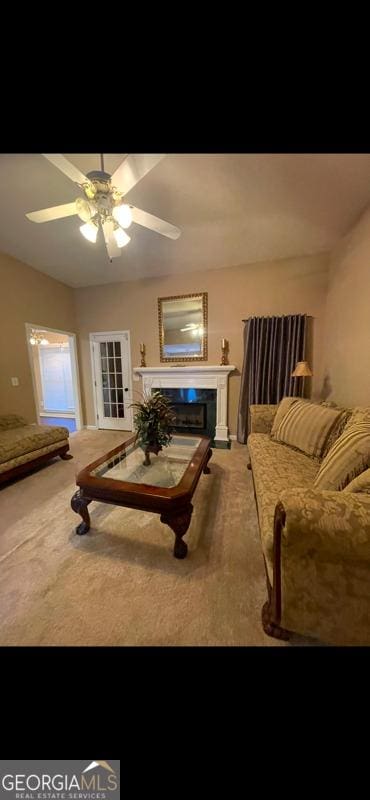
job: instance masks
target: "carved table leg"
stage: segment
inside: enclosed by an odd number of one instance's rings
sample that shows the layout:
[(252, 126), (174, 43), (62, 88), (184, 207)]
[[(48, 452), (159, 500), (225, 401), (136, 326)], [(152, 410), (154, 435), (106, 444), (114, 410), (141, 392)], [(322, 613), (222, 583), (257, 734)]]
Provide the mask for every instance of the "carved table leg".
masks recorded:
[(82, 491), (78, 490), (73, 496), (71, 500), (71, 504), (72, 510), (79, 514), (83, 520), (75, 529), (76, 534), (80, 535), (84, 535), (89, 531), (90, 527), (90, 520), (89, 513), (87, 507), (91, 500), (88, 498), (84, 497)]
[(73, 455), (67, 452), (60, 454), (61, 459), (66, 460), (72, 459), (73, 457)]
[(203, 473), (208, 474), (210, 473), (210, 468), (208, 467), (208, 463), (211, 458), (213, 454), (213, 453), (212, 449), (210, 449), (207, 454), (207, 459), (205, 463), (205, 465), (203, 469)]
[(278, 625), (272, 620), (271, 615), (270, 603), (268, 600), (264, 605), (262, 609), (262, 624), (264, 631), (268, 636), (279, 639), (284, 640), (290, 640), (290, 633), (286, 630), (282, 628)]
[(161, 521), (169, 526), (175, 534), (174, 557), (181, 559), (186, 557), (188, 550), (187, 544), (181, 539), (186, 533), (190, 524), (193, 507), (190, 503), (186, 508), (176, 514), (168, 515), (170, 514), (161, 514)]

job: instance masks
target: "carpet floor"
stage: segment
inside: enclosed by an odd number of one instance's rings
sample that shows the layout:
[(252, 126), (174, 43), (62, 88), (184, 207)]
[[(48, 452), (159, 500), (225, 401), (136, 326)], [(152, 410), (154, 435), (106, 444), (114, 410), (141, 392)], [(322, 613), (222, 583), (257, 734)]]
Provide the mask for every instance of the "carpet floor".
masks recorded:
[(211, 474), (201, 476), (193, 498), (194, 509), (191, 524), (185, 538), (190, 552), (185, 560), (173, 558), (174, 535), (160, 520), (159, 515), (106, 505), (95, 502), (90, 504), (91, 528), (87, 535), (80, 537), (73, 532), (80, 519), (70, 507), (77, 472), (104, 452), (120, 443), (126, 437), (123, 432), (82, 430), (70, 437), (73, 460), (65, 461), (58, 459), (0, 490), (0, 645), (48, 645), (215, 646), (289, 646), (312, 644), (298, 637), (289, 643), (278, 641), (264, 635), (261, 623), (261, 608), (266, 599), (265, 576), (255, 508), (251, 473), (246, 469), (247, 447), (233, 443), (231, 450), (214, 450), (210, 464)]

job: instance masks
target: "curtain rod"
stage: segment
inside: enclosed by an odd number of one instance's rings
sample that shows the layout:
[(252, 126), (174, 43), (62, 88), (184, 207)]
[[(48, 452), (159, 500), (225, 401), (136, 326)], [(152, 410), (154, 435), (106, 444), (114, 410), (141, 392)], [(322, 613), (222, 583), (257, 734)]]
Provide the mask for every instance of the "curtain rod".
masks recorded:
[(314, 318), (313, 315), (301, 314), (291, 314), (289, 315), (283, 315), (261, 316), (253, 316), (246, 319), (242, 319), (242, 322), (246, 322), (252, 319), (274, 319), (285, 318), (291, 316), (303, 316), (309, 318)]

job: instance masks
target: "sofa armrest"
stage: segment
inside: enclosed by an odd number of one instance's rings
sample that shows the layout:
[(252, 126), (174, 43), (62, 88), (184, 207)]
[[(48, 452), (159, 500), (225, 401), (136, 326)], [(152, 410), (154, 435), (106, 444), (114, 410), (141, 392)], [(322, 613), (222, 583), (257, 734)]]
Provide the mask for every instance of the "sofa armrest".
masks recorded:
[(370, 494), (323, 491), (302, 488), (282, 491), (275, 513), (273, 601), (275, 617), (281, 627), (334, 644), (370, 644)]
[(278, 406), (277, 404), (261, 404), (257, 405), (249, 405), (251, 422), (250, 429), (250, 433), (270, 433)]

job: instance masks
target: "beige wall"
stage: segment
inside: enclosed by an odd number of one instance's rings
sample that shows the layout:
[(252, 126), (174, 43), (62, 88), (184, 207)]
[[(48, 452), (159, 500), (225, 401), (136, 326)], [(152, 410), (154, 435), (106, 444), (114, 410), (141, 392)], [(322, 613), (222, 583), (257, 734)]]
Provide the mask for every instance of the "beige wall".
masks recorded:
[(347, 405), (370, 405), (370, 206), (357, 223), (332, 252), (330, 260), (330, 274), (325, 317), (324, 355), (323, 359), (324, 379), (321, 396), (329, 396), (339, 403)]
[[(146, 362), (148, 366), (160, 365), (157, 308), (158, 297), (208, 291), (208, 313), (209, 353), (208, 364), (220, 364), (221, 338), (226, 337), (230, 342), (229, 361), (237, 367), (238, 372), (230, 376), (229, 415), (230, 433), (235, 434), (240, 381), (243, 353), (243, 320), (249, 316), (306, 313), (313, 316), (312, 364), (314, 373), (313, 384), (313, 396), (317, 395), (321, 384), (322, 365), (321, 360), (324, 309), (328, 274), (328, 254), (194, 273), (186, 275), (111, 284), (74, 290), (78, 323), (83, 407), (85, 411), (85, 423), (95, 425), (93, 405), (89, 336), (89, 332), (131, 330), (132, 366), (140, 365), (139, 342), (146, 344)], [(141, 384), (134, 382), (133, 389), (140, 389)]]
[[(0, 413), (19, 413), (30, 421), (36, 421), (36, 415), (29, 358), (26, 337), (25, 323), (29, 322), (41, 327), (47, 326), (72, 332), (76, 331), (73, 297), (73, 290), (48, 276), (9, 256), (0, 253)], [(11, 386), (11, 377), (19, 377), (19, 386), (15, 387)]]

